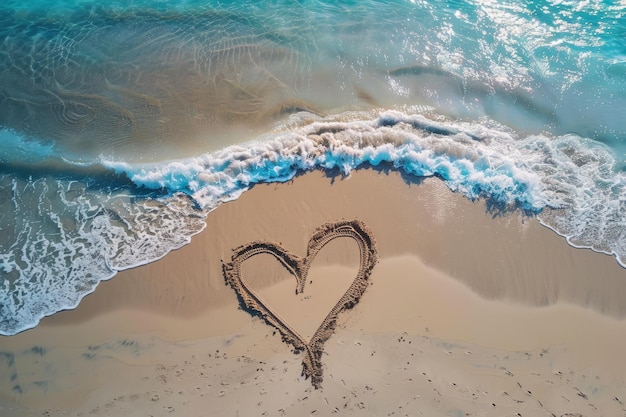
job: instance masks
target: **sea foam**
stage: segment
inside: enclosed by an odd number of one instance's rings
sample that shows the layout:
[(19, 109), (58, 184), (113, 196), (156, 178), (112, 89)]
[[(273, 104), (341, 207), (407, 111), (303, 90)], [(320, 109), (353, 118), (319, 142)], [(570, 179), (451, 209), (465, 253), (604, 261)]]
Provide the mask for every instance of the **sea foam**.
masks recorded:
[[(471, 199), (484, 199), (496, 210), (522, 210), (531, 215), (538, 215), (542, 223), (566, 237), (570, 244), (615, 255), (620, 264), (626, 265), (626, 225), (622, 215), (626, 199), (624, 174), (616, 169), (616, 161), (607, 147), (597, 142), (572, 135), (555, 137), (543, 135), (522, 136), (492, 121), (472, 122), (453, 121), (431, 112), (404, 111), (345, 112), (322, 118), (305, 112), (293, 114), (287, 122), (253, 141), (191, 158), (145, 164), (138, 164), (102, 159), (99, 176), (43, 177), (39, 179), (5, 176), (3, 190), (10, 189), (12, 213), (2, 217), (3, 239), (0, 260), (4, 277), (0, 294), (0, 334), (13, 334), (36, 325), (41, 318), (64, 309), (73, 308), (103, 280), (111, 278), (118, 271), (151, 262), (188, 243), (191, 237), (203, 229), (205, 217), (223, 202), (235, 199), (255, 184), (288, 181), (303, 172), (319, 169), (348, 175), (358, 167), (382, 165), (417, 177), (437, 176), (451, 189)], [(82, 166), (67, 166), (65, 171), (87, 169)]]
[[(522, 209), (567, 238), (570, 244), (614, 254), (622, 265), (626, 264), (623, 157), (626, 132), (626, 67), (623, 26), (625, 6), (588, 3), (574, 9), (557, 2), (456, 2), (452, 8), (447, 2), (381, 1), (340, 2), (151, 0), (96, 2), (90, 0), (6, 1), (0, 9), (0, 80), (0, 308), (0, 334), (13, 334), (37, 324), (41, 317), (74, 306), (101, 281), (121, 270), (150, 262), (183, 245), (204, 227), (204, 218), (223, 201), (235, 199), (256, 183), (286, 181), (313, 168), (348, 174), (357, 167), (384, 165), (415, 176), (436, 176), (466, 197), (487, 199), (491, 210)], [(375, 109), (348, 113), (345, 109)], [(274, 127), (293, 112), (288, 122)]]
[(616, 161), (609, 148), (598, 142), (573, 135), (558, 136), (536, 135), (521, 136), (494, 122), (472, 123), (446, 121), (442, 117), (429, 118), (422, 114), (410, 114), (397, 111), (383, 111), (379, 113), (346, 113), (323, 119), (307, 114), (294, 115), (283, 131), (250, 143), (229, 147), (218, 152), (163, 164), (130, 165), (126, 163), (109, 161), (104, 164), (119, 173), (124, 173), (138, 186), (187, 193), (203, 210), (211, 210), (221, 202), (233, 199), (256, 183), (288, 181), (300, 172), (315, 169), (338, 170), (347, 176), (353, 169), (366, 165), (377, 166), (385, 162), (398, 170), (417, 176), (438, 176), (452, 189), (472, 199), (485, 198), (504, 207), (514, 207), (538, 214), (542, 222), (567, 238), (570, 244), (615, 255), (622, 266), (626, 260), (625, 225), (621, 211), (626, 200), (624, 174), (616, 168)]

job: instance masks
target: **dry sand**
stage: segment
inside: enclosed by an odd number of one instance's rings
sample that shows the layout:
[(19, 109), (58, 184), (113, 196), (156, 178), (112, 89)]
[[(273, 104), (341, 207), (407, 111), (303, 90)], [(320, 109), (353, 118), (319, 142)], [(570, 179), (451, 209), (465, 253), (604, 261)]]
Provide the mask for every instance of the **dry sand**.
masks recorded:
[[(236, 201), (222, 205), (208, 217), (206, 230), (194, 238), (191, 244), (155, 263), (119, 274), (85, 298), (77, 309), (48, 317), (36, 328), (12, 337), (0, 337), (0, 416), (98, 416), (328, 415), (525, 416), (626, 416), (626, 363), (621, 354), (626, 341), (626, 272), (609, 256), (569, 247), (564, 240), (532, 219), (516, 214), (487, 213), (483, 202), (471, 202), (448, 191), (437, 178), (418, 183), (392, 172), (358, 170), (349, 178), (329, 178), (315, 171), (287, 184), (258, 185)], [(324, 222), (356, 218), (366, 223), (376, 238), (379, 260), (370, 278), (371, 284), (356, 307), (340, 315), (336, 332), (325, 345), (323, 386), (316, 391), (301, 375), (302, 354), (294, 354), (270, 325), (240, 309), (234, 291), (224, 284), (220, 259), (229, 260), (232, 248), (256, 240), (272, 240), (303, 256), (310, 236)], [(358, 269), (358, 247), (348, 240), (337, 239), (317, 256), (311, 268), (309, 290), (295, 296), (295, 280), (267, 259), (252, 258), (244, 273), (294, 327), (310, 334), (325, 314), (320, 305), (333, 305)]]

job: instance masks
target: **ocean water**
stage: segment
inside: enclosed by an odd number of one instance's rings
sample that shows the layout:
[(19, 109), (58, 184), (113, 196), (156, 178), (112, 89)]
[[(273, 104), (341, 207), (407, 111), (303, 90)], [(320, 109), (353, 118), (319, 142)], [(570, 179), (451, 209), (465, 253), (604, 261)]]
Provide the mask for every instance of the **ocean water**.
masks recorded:
[(255, 183), (285, 181), (306, 170), (339, 170), (346, 174), (360, 166), (384, 164), (413, 175), (440, 177), (451, 189), (472, 198), (482, 198), (504, 210), (520, 209), (535, 216), (573, 245), (611, 254), (626, 266), (626, 1), (530, 1), (462, 0), (267, 1), (153, 0), (93, 2), (88, 0), (4, 1), (0, 11), (0, 334), (11, 335), (37, 325), (42, 317), (75, 306), (102, 281), (113, 277), (117, 271), (151, 262), (182, 246), (203, 229), (206, 216), (222, 202), (235, 199)]

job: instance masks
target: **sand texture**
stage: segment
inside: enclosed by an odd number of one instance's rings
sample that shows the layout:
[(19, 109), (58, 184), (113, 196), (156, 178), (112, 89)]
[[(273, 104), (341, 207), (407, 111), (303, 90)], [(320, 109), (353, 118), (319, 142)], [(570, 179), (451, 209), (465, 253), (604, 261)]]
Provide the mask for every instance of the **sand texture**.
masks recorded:
[[(358, 220), (327, 223), (318, 228), (309, 241), (306, 257), (298, 257), (274, 242), (257, 241), (234, 249), (231, 262), (223, 264), (225, 280), (235, 291), (246, 308), (260, 314), (266, 322), (280, 331), (283, 341), (293, 346), (296, 351), (305, 351), (305, 357), (303, 361), (303, 375), (311, 380), (314, 387), (319, 388), (323, 380), (323, 373), (321, 359), (325, 343), (334, 332), (338, 316), (343, 310), (350, 309), (356, 305), (367, 288), (367, 281), (377, 261), (374, 238), (366, 225)], [(265, 253), (273, 255), (295, 277), (297, 284), (295, 292), (299, 294), (304, 292), (311, 263), (326, 244), (339, 237), (349, 237), (355, 240), (359, 247), (360, 263), (356, 276), (349, 288), (332, 308), (309, 341), (289, 324), (288, 320), (273, 311), (272, 307), (247, 285), (241, 274), (241, 263), (253, 256)]]
[[(152, 264), (124, 272), (102, 284), (75, 309), (44, 319), (37, 328), (0, 340), (0, 416), (178, 416), (195, 417), (235, 415), (298, 416), (308, 415), (403, 416), (626, 416), (626, 364), (622, 354), (626, 341), (626, 272), (609, 256), (568, 246), (564, 240), (529, 216), (492, 210), (484, 201), (471, 202), (447, 189), (440, 179), (407, 178), (393, 171), (363, 169), (346, 178), (314, 172), (284, 184), (259, 185), (209, 215), (206, 229), (185, 247)], [(308, 375), (322, 378), (313, 386), (302, 374), (302, 355), (294, 355), (293, 350), (314, 340), (318, 329), (335, 330), (320, 337), (318, 373)], [(368, 225), (359, 239), (344, 235), (336, 237), (320, 225)], [(346, 300), (360, 302), (344, 310)], [(261, 253), (248, 248), (261, 242)], [(350, 289), (358, 281), (355, 299)]]

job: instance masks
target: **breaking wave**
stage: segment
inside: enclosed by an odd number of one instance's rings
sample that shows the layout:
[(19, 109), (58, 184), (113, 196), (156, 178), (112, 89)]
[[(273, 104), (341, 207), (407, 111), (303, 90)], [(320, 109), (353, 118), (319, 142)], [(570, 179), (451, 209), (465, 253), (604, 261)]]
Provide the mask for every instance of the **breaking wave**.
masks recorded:
[(519, 209), (538, 217), (542, 223), (564, 236), (571, 245), (612, 254), (626, 266), (624, 167), (626, 127), (626, 50), (623, 43), (626, 6), (615, 1), (581, 2), (576, 7), (559, 1), (441, 2), (395, 0), (250, 2), (227, 0), (149, 0), (94, 2), (90, 0), (5, 0), (0, 13), (0, 334), (13, 334), (36, 325), (42, 317), (74, 306), (101, 281), (112, 277), (117, 271), (151, 262), (184, 245), (205, 227), (205, 217), (223, 201), (235, 199), (256, 183), (288, 181), (299, 173), (316, 169), (348, 174), (359, 167), (384, 165), (415, 176), (438, 176), (453, 190), (471, 198), (487, 199), (493, 209)]
[(542, 135), (520, 136), (495, 122), (469, 123), (447, 120), (434, 112), (386, 111), (350, 112), (324, 117), (302, 112), (291, 116), (288, 122), (255, 141), (195, 157), (158, 163), (138, 164), (107, 160), (96, 166), (65, 166), (64, 172), (89, 170), (89, 175), (42, 176), (38, 181), (18, 175), (4, 176), (2, 191), (11, 202), (12, 213), (6, 211), (1, 220), (3, 228), (1, 262), (5, 277), (0, 297), (0, 331), (4, 334), (13, 334), (35, 325), (42, 317), (63, 309), (72, 308), (101, 281), (111, 278), (117, 271), (151, 262), (188, 243), (191, 237), (203, 229), (205, 217), (222, 202), (235, 199), (256, 183), (285, 182), (302, 172), (318, 169), (341, 172), (345, 175), (360, 167), (385, 164), (405, 173), (417, 176), (438, 176), (453, 190), (473, 199), (486, 199), (504, 209), (519, 209), (538, 215), (542, 222), (567, 238), (571, 244), (613, 254), (622, 265), (626, 265), (625, 224), (622, 214), (626, 199), (624, 175), (615, 169), (615, 159), (605, 145), (572, 135), (553, 137)]

